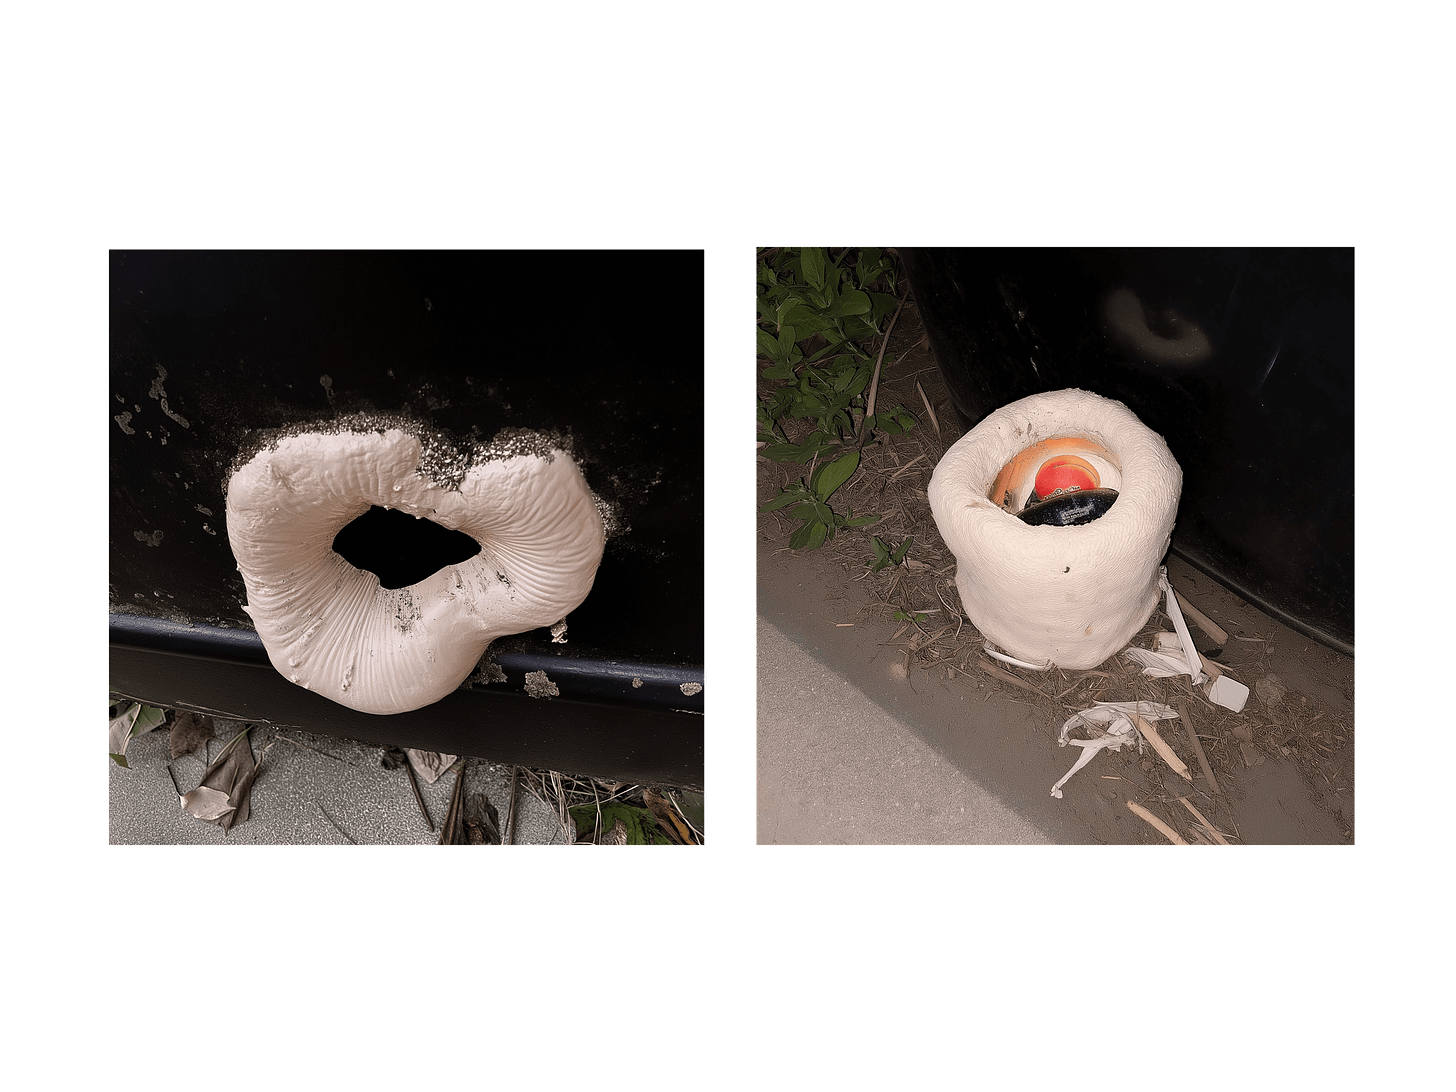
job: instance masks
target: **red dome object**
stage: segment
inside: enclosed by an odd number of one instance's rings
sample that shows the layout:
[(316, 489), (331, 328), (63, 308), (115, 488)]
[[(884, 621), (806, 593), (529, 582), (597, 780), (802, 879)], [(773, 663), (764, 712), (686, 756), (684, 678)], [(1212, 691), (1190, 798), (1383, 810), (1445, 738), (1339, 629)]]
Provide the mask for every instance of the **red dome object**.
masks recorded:
[(1046, 498), (1059, 490), (1088, 490), (1098, 488), (1099, 477), (1094, 467), (1087, 461), (1076, 456), (1065, 455), (1055, 457), (1045, 462), (1037, 472), (1034, 488), (1037, 497)]

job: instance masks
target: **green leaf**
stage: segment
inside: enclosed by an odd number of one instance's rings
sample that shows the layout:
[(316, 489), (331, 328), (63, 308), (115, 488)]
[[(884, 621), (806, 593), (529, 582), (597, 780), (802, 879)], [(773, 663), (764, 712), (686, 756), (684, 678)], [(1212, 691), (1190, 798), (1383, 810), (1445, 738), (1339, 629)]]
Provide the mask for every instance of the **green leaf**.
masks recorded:
[(790, 547), (794, 549), (817, 549), (823, 545), (829, 530), (824, 523), (814, 521), (807, 524), (790, 537)]
[(859, 464), (859, 451), (848, 453), (833, 461), (822, 466), (815, 471), (814, 479), (810, 484), (811, 490), (824, 502), (853, 475)]
[(869, 313), (871, 309), (871, 302), (868, 296), (862, 291), (856, 289), (845, 293), (826, 308), (826, 314), (836, 318)]
[(780, 462), (800, 462), (800, 450), (797, 445), (787, 444), (776, 444), (760, 449), (758, 453), (771, 461)]
[(805, 495), (801, 487), (793, 491), (787, 490), (783, 491), (776, 497), (760, 506), (759, 511), (764, 512), (773, 511), (795, 502), (802, 501)]
[[(798, 341), (805, 341), (817, 334), (823, 334), (831, 339), (831, 343), (835, 340), (832, 336), (835, 320), (821, 315), (816, 312), (806, 313), (795, 312), (795, 328)], [(822, 351), (815, 356), (823, 355)]]
[[(621, 820), (626, 832), (626, 845), (669, 845), (674, 843), (659, 831), (655, 817), (646, 809), (619, 803), (608, 803), (600, 806), (601, 827), (600, 835), (604, 836), (612, 830), (617, 820)], [(573, 806), (568, 810), (576, 825), (578, 836), (588, 836), (596, 828), (598, 808), (595, 804)]]
[(826, 281), (826, 256), (823, 248), (807, 247), (801, 249), (800, 258), (804, 281), (817, 290), (822, 290)]
[(778, 339), (772, 334), (762, 329), (757, 329), (757, 351), (759, 356), (776, 359), (778, 354)]
[(869, 280), (874, 280), (882, 252), (882, 248), (872, 247), (860, 248), (855, 267), (856, 271)]
[(871, 291), (868, 294), (872, 304), (870, 315), (871, 322), (877, 327), (880, 320), (887, 315), (893, 313), (900, 303), (897, 297), (883, 293)]
[(129, 769), (129, 765), (124, 755), (115, 753), (110, 754), (111, 759), (117, 763), (121, 767)]
[(891, 556), (891, 560), (894, 564), (898, 564), (902, 561), (911, 545), (913, 540), (911, 537), (907, 537)]

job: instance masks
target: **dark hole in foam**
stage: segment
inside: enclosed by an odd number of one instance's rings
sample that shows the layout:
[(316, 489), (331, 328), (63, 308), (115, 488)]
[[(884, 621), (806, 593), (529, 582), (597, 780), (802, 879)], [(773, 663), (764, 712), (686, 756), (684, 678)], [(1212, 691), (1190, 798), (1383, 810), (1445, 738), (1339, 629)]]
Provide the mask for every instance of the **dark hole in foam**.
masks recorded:
[(374, 506), (337, 532), (332, 548), (352, 565), (376, 574), (385, 589), (397, 589), (415, 584), (450, 565), (460, 563), (478, 554), (482, 548), (476, 540), (462, 532), (446, 528), (426, 518), (418, 519), (401, 511)]

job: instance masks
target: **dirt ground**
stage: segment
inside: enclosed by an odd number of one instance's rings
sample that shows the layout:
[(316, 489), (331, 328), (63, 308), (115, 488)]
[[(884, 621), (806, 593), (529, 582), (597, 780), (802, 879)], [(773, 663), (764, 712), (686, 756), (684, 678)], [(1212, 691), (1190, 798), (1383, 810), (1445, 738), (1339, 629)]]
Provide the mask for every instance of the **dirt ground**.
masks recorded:
[[(760, 614), (767, 599), (802, 622), (800, 642), (879, 704), (913, 725), (929, 744), (1033, 821), (1085, 843), (1168, 843), (1166, 838), (1124, 805), (1138, 803), (1193, 843), (1210, 838), (1179, 797), (1184, 796), (1230, 844), (1354, 843), (1354, 661), (1288, 629), (1173, 556), (1167, 561), (1172, 586), (1230, 635), (1220, 648), (1189, 620), (1199, 650), (1252, 691), (1239, 715), (1213, 705), (1186, 679), (1152, 679), (1119, 653), (1091, 671), (1029, 671), (995, 663), (982, 653), (983, 639), (963, 615), (954, 583), (955, 563), (932, 520), (925, 491), (935, 464), (962, 432), (911, 299), (896, 323), (876, 399), (880, 407), (902, 403), (920, 423), (906, 436), (866, 444), (858, 474), (834, 497), (833, 506), (883, 517), (864, 530), (846, 530), (818, 551), (791, 551), (787, 540), (799, 522), (776, 512), (758, 515)], [(1191, 786), (1149, 748), (1101, 752), (1063, 787), (1063, 799), (1053, 800), (1048, 789), (1073, 766), (1080, 749), (1056, 745), (1065, 719), (1096, 701), (1128, 701), (1155, 700), (1186, 711), (1218, 790), (1206, 777), (1181, 719), (1161, 721), (1161, 736), (1194, 774)], [(811, 469), (759, 458), (758, 501), (765, 502)], [(875, 535), (892, 548), (909, 535), (914, 539), (906, 564), (869, 573)], [(1150, 633), (1174, 628), (1160, 609), (1132, 644), (1148, 648)]]

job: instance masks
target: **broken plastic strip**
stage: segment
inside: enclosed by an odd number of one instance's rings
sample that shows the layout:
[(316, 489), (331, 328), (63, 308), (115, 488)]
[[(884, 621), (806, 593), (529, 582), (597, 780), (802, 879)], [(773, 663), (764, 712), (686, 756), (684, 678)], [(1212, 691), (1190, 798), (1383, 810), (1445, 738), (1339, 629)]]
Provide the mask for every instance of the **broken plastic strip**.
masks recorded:
[(1040, 664), (1025, 661), (1011, 657), (996, 651), (988, 640), (982, 647), (985, 652), (996, 659), (1009, 664), (1037, 671), (1045, 671), (1051, 667), (1051, 661)]
[(1125, 736), (1107, 735), (1089, 740), (1070, 739), (1063, 741), (1063, 745), (1070, 744), (1083, 748), (1082, 754), (1070, 770), (1051, 788), (1051, 797), (1058, 799), (1062, 798), (1061, 788), (1070, 778), (1089, 762), (1098, 751), (1107, 748), (1116, 750), (1132, 740)]
[(1173, 677), (1188, 673), (1187, 659), (1180, 647), (1175, 651), (1156, 652), (1130, 646), (1122, 654), (1143, 666), (1143, 674), (1155, 677)]
[(1102, 740), (1067, 740), (1067, 742), (1079, 745), (1082, 749), (1082, 755), (1073, 768), (1067, 771), (1067, 776), (1051, 787), (1051, 794), (1057, 799), (1061, 799), (1061, 787), (1072, 779), (1072, 775), (1092, 760), (1092, 756), (1102, 749)]
[(1166, 610), (1182, 643), (1192, 684), (1196, 686), (1206, 680), (1198, 665), (1201, 663), (1201, 658), (1195, 647), (1168, 577), (1166, 565), (1159, 568), (1159, 586), (1164, 591)]

